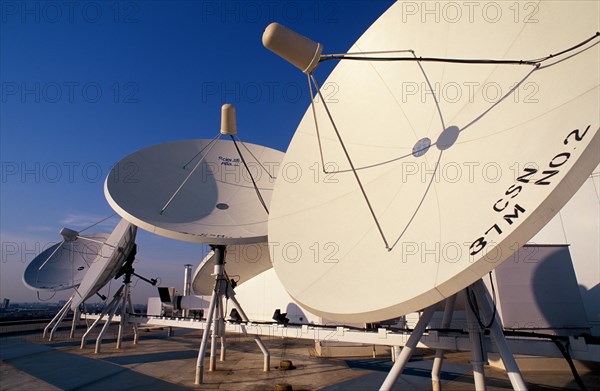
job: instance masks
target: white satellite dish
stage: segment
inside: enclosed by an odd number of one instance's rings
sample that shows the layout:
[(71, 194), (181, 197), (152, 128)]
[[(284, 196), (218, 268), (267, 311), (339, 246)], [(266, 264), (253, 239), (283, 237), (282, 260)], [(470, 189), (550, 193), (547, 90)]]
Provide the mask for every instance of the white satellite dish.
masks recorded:
[(135, 240), (137, 228), (122, 218), (113, 231), (103, 244), (99, 253), (91, 265), (75, 292), (71, 306), (71, 308), (74, 312), (81, 304), (94, 295), (110, 281), (118, 272), (135, 246)]
[[(225, 258), (225, 268), (228, 278), (234, 280), (237, 286), (245, 282), (272, 267), (269, 254), (269, 248), (266, 242), (253, 244), (235, 245), (228, 246)], [(194, 274), (192, 284), (192, 289), (195, 295), (211, 295), (214, 289), (214, 267), (216, 263), (216, 257), (214, 251), (211, 251), (203, 260), (197, 268)]]
[(41, 253), (32, 260), (27, 267), (23, 275), (23, 280), (24, 284), (27, 288), (41, 292), (44, 291), (50, 292), (70, 289), (78, 286), (99, 252), (101, 247), (101, 242), (103, 242), (108, 238), (109, 234), (98, 233), (80, 236), (70, 241), (63, 241), (55, 244)]
[[(219, 139), (207, 140), (197, 139), (163, 143), (142, 149), (122, 159), (109, 174), (105, 183), (105, 195), (112, 208), (125, 219), (148, 231), (171, 238), (191, 242), (219, 244), (255, 243), (267, 241), (267, 208), (276, 176), (283, 153), (269, 148), (252, 144)], [(135, 167), (135, 174), (125, 181), (118, 167)], [(246, 156), (245, 162), (240, 157), (240, 153)], [(248, 174), (245, 163), (252, 174)]]
[[(352, 47), (347, 55), (320, 55), (320, 60), (343, 59), (328, 78), (320, 94), (299, 125), (282, 164), (292, 163), (305, 173), (297, 182), (277, 180), (269, 217), (269, 240), (279, 246), (271, 249), (275, 271), (292, 297), (308, 311), (339, 322), (370, 322), (393, 318), (438, 303), (477, 281), (534, 236), (576, 192), (600, 161), (599, 11), (597, 2), (547, 2), (535, 3), (534, 21), (502, 17), (493, 24), (481, 17), (454, 23), (438, 23), (435, 18), (412, 17), (403, 12), (403, 2), (396, 2)], [(267, 29), (262, 42), (307, 73), (313, 83), (314, 57), (323, 47), (306, 41), (274, 24)], [(297, 44), (298, 52), (282, 40)]]
[[(112, 208), (125, 219), (144, 229), (162, 236), (184, 241), (209, 244), (215, 253), (210, 304), (207, 313), (207, 326), (201, 342), (195, 384), (202, 384), (204, 359), (211, 327), (215, 327), (211, 344), (210, 369), (215, 370), (216, 335), (220, 334), (223, 346), (225, 337), (219, 324), (224, 322), (223, 298), (228, 297), (244, 321), (248, 319), (235, 297), (231, 282), (226, 278), (224, 265), (227, 246), (267, 242), (268, 205), (283, 153), (266, 147), (242, 142), (237, 136), (237, 126), (235, 108), (230, 103), (221, 107), (221, 130), (212, 140), (185, 140), (165, 143), (145, 148), (122, 159), (110, 172), (105, 182), (105, 195)], [(269, 371), (269, 354), (259, 337), (255, 336), (256, 342), (264, 354), (264, 370)], [(133, 168), (136, 172), (126, 180), (121, 176), (120, 167)], [(220, 139), (224, 136), (229, 136), (230, 140)]]

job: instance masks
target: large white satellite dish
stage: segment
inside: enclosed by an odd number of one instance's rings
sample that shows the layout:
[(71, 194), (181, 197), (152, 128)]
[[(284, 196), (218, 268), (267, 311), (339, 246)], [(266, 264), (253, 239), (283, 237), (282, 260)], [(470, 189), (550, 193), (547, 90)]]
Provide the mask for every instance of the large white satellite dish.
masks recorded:
[[(303, 176), (295, 183), (278, 179), (271, 204), (269, 234), (275, 271), (292, 297), (310, 312), (341, 322), (367, 322), (388, 319), (424, 308), (451, 296), (481, 278), (535, 235), (575, 193), (600, 161), (600, 92), (599, 4), (592, 1), (557, 2), (543, 1), (530, 4), (535, 12), (515, 18), (503, 16), (491, 23), (487, 18), (464, 15), (453, 23), (406, 13), (403, 1), (395, 3), (344, 55), (320, 56), (323, 47), (290, 34), (275, 24), (267, 29), (263, 42), (309, 75), (316, 65), (313, 57), (343, 59), (327, 80), (316, 103), (306, 113), (295, 134), (282, 164), (292, 163), (305, 173), (315, 173), (315, 166), (326, 172)], [(289, 52), (284, 39), (297, 43), (301, 59)]]
[(59, 291), (73, 288), (78, 286), (99, 252), (102, 244), (110, 234), (98, 233), (96, 234), (83, 235), (68, 241), (64, 241), (55, 244), (44, 251), (34, 258), (27, 267), (23, 275), (23, 279), (24, 285), (30, 289), (38, 291)]
[[(261, 243), (237, 245), (228, 246), (225, 258), (225, 267), (228, 278), (231, 279), (238, 285), (242, 284), (252, 278), (272, 267), (269, 254), (269, 248), (266, 242)], [(211, 295), (214, 289), (214, 267), (216, 263), (216, 256), (214, 251), (211, 251), (201, 262), (194, 273), (192, 284), (192, 289), (195, 295)]]
[[(191, 242), (218, 244), (255, 243), (266, 241), (268, 214), (266, 207), (269, 203), (276, 174), (284, 153), (254, 144), (218, 139), (208, 140), (196, 139), (169, 142), (144, 148), (122, 159), (109, 174), (105, 183), (105, 195), (112, 208), (125, 219), (148, 231), (171, 238)], [(122, 176), (119, 167), (135, 167), (136, 173), (126, 181)], [(240, 153), (246, 157), (245, 162), (240, 157)], [(248, 166), (251, 176), (244, 165)]]
[(137, 228), (122, 218), (113, 231), (103, 244), (99, 253), (95, 259), (76, 290), (71, 304), (71, 308), (74, 312), (81, 304), (94, 295), (112, 279), (118, 272), (135, 246), (135, 240)]

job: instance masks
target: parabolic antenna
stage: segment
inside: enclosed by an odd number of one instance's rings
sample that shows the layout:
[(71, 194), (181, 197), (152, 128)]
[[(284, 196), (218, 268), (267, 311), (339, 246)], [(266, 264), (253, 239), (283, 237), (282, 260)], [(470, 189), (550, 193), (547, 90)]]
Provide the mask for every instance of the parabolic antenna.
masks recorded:
[[(315, 165), (326, 171), (303, 176), (296, 182), (277, 180), (269, 218), (269, 234), (274, 270), (292, 297), (307, 310), (329, 319), (345, 322), (367, 322), (388, 319), (425, 308), (450, 296), (481, 278), (534, 236), (576, 192), (600, 161), (599, 108), (600, 18), (598, 1), (543, 1), (530, 3), (516, 18), (502, 2), (477, 3), (486, 14), (452, 14), (453, 19), (432, 17), (399, 1), (383, 14), (352, 47), (347, 55), (320, 55), (320, 60), (341, 59), (321, 90), (321, 94), (299, 125), (282, 164), (294, 163), (304, 172), (314, 173)], [(274, 25), (267, 28), (263, 43), (309, 74), (309, 84), (317, 81), (310, 73), (314, 54), (323, 50)], [(297, 42), (303, 59), (297, 59), (282, 40)]]
[[(266, 242), (261, 243), (236, 245), (228, 246), (225, 258), (225, 268), (228, 278), (234, 280), (238, 286), (272, 267), (269, 254), (269, 248)], [(214, 251), (210, 251), (197, 268), (194, 274), (192, 286), (195, 295), (211, 295), (214, 289), (215, 282), (214, 269), (216, 261)]]
[[(112, 208), (124, 218), (143, 229), (170, 238), (191, 242), (207, 243), (216, 245), (265, 242), (267, 237), (268, 205), (283, 153), (266, 147), (252, 144), (215, 138), (211, 140), (198, 139), (169, 142), (144, 148), (124, 158), (110, 172), (105, 183), (105, 195)], [(126, 181), (120, 172), (123, 167), (135, 168), (135, 174)]]
[(76, 290), (71, 304), (71, 308), (74, 312), (79, 305), (94, 295), (108, 283), (118, 272), (135, 246), (135, 240), (137, 228), (122, 218), (113, 231), (101, 247), (100, 251), (83, 278), (79, 286)]
[(59, 242), (42, 252), (31, 261), (27, 267), (23, 275), (23, 281), (25, 286), (33, 290), (40, 291), (57, 291), (69, 289), (78, 286), (99, 253), (103, 242), (108, 238), (109, 234), (98, 233), (98, 234), (83, 235), (72, 240)]

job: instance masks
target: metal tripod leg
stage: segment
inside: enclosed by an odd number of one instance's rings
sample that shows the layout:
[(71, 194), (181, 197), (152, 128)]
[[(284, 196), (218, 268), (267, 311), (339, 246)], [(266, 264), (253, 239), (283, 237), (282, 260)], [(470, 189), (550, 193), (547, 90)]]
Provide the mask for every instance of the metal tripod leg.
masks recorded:
[[(133, 321), (135, 322), (132, 322), (133, 326), (134, 336), (133, 344), (136, 345), (138, 344), (139, 335), (139, 331), (137, 322)], [(128, 303), (129, 309), (130, 314), (135, 314), (135, 312), (131, 297), (131, 291), (130, 289), (129, 294), (127, 299)]]
[[(204, 359), (208, 343), (209, 335), (212, 341), (211, 346), (209, 369), (211, 371), (215, 369), (217, 336), (221, 336), (221, 358), (224, 359), (225, 353), (224, 304), (222, 300), (224, 296), (230, 299), (244, 321), (248, 322), (249, 320), (238, 302), (235, 298), (235, 294), (225, 276), (224, 269), (225, 254), (226, 246), (222, 245), (212, 246), (215, 256), (215, 265), (213, 274), (215, 277), (215, 287), (212, 294), (206, 321), (206, 327), (203, 334), (198, 356), (195, 380), (195, 384), (203, 384), (203, 375)], [(264, 357), (264, 371), (269, 371), (270, 355), (266, 347), (258, 336), (254, 336), (255, 341), (263, 353)], [(211, 335), (211, 328), (215, 328), (214, 329)]]
[(119, 303), (121, 308), (120, 315), (121, 315), (118, 332), (116, 344), (116, 349), (120, 349), (122, 344), (123, 331), (126, 323), (128, 322), (127, 306), (129, 298), (129, 283), (125, 283), (121, 303)]
[(78, 319), (80, 312), (78, 307), (74, 312), (72, 321), (70, 334), (68, 338), (73, 339), (75, 335), (75, 331), (77, 324)]
[(486, 390), (486, 385), (484, 369), (484, 365), (486, 362), (484, 355), (482, 334), (480, 326), (470, 306), (468, 297), (470, 293), (467, 287), (465, 290), (465, 309), (467, 317), (468, 328), (471, 345), (471, 362), (473, 369), (473, 374), (475, 389), (478, 391), (482, 391)]
[(215, 287), (211, 296), (211, 300), (209, 306), (208, 313), (207, 311), (206, 327), (203, 333), (197, 361), (196, 373), (195, 378), (195, 384), (203, 384), (203, 374), (204, 358), (208, 342), (208, 338), (211, 331), (211, 327), (218, 294), (217, 291), (217, 287)]
[[(120, 301), (120, 300), (117, 300), (114, 304), (109, 313), (105, 323), (102, 328), (96, 340), (95, 351), (96, 354), (100, 353), (102, 341), (105, 333), (107, 331), (114, 316), (119, 307)], [(119, 291), (122, 293), (122, 290)], [(121, 297), (117, 298), (121, 299)]]
[[(490, 333), (499, 352), (507, 372), (509, 379), (514, 390), (528, 390), (514, 357), (509, 348), (504, 335), (502, 326), (496, 315), (490, 329)], [(490, 302), (489, 293), (481, 280), (474, 284), (473, 289), (479, 299), (479, 306), (484, 316), (487, 320), (491, 319), (493, 312)]]
[[(441, 390), (440, 375), (443, 361), (444, 349), (437, 349), (434, 360), (431, 373), (432, 383), (432, 389), (435, 391)], [(450, 327), (451, 322), (455, 304), (456, 300), (456, 294), (450, 297), (446, 300), (444, 312), (441, 327), (446, 328)]]
[(102, 310), (100, 315), (85, 332), (82, 337), (80, 348), (82, 349), (85, 347), (86, 341), (88, 336), (95, 327), (108, 313), (118, 301), (121, 295), (123, 287), (122, 287), (114, 294), (113, 298), (109, 304), (104, 306)]
[(402, 372), (405, 366), (408, 362), (417, 345), (432, 317), (435, 311), (435, 305), (429, 307), (425, 310), (408, 340), (400, 353), (382, 385), (380, 388), (381, 391), (391, 390), (397, 379)]
[[(254, 339), (256, 343), (262, 352), (264, 357), (263, 364), (263, 371), (267, 373), (270, 369), (270, 353), (266, 346), (258, 335), (254, 335)], [(228, 295), (234, 307), (235, 307), (243, 321), (249, 322), (249, 319), (239, 303), (235, 297), (235, 293), (232, 288), (228, 285)]]
[(65, 306), (60, 311), (60, 316), (54, 325), (49, 335), (49, 341), (53, 341), (54, 334), (58, 327), (60, 323), (61, 323), (68, 312), (69, 310), (69, 308)]
[(221, 342), (220, 349), (220, 357), (219, 361), (225, 361), (226, 353), (226, 345), (225, 324), (224, 301), (227, 299), (222, 295), (219, 308), (219, 324), (220, 344)]
[(61, 322), (65, 315), (67, 313), (73, 299), (72, 295), (69, 300), (67, 302), (48, 324), (44, 329), (43, 334), (43, 338), (45, 338), (48, 333), (48, 329), (54, 324), (50, 333), (49, 340), (52, 341), (53, 337), (53, 335), (59, 323)]
[(213, 324), (211, 338), (210, 357), (209, 362), (209, 366), (208, 370), (213, 372), (216, 368), (216, 359), (217, 339), (219, 336), (220, 330), (220, 309), (222, 305), (221, 294), (221, 290), (222, 280), (218, 280), (217, 283), (217, 299), (216, 299), (213, 317)]

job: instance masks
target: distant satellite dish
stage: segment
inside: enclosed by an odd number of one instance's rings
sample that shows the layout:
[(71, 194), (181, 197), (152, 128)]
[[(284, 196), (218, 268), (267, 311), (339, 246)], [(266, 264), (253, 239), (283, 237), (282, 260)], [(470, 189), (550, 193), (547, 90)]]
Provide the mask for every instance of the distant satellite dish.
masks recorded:
[[(105, 183), (105, 195), (112, 208), (124, 218), (141, 228), (160, 235), (184, 241), (214, 244), (229, 244), (265, 242), (267, 237), (267, 207), (283, 153), (269, 148), (239, 141), (215, 139), (211, 140), (188, 140), (169, 142), (145, 148), (122, 159), (110, 172)], [(235, 118), (224, 109), (225, 121), (223, 131), (230, 136), (236, 132)], [(125, 178), (122, 171), (124, 167), (130, 168), (133, 173), (129, 178)]]
[(38, 291), (59, 291), (73, 288), (78, 286), (99, 252), (101, 247), (100, 243), (105, 241), (110, 234), (95, 234), (83, 235), (76, 239), (69, 241), (63, 241), (55, 244), (41, 253), (32, 260), (27, 267), (23, 275), (23, 279), (24, 285), (30, 289)]
[(81, 304), (94, 295), (108, 283), (118, 272), (134, 247), (137, 228), (122, 218), (113, 231), (104, 242), (99, 253), (92, 263), (75, 292), (71, 306), (71, 308), (74, 312)]
[[(228, 278), (234, 280), (238, 286), (272, 267), (269, 254), (269, 248), (266, 242), (261, 243), (228, 246), (225, 259), (225, 268)], [(215, 255), (212, 250), (203, 260), (197, 268), (194, 274), (192, 285), (193, 292), (197, 295), (211, 295), (214, 289), (215, 281), (214, 273), (215, 259)]]
[[(563, 2), (545, 1), (533, 4), (535, 14), (517, 20), (504, 16), (494, 21), (466, 15), (456, 23), (405, 14), (402, 1), (396, 3), (366, 31), (346, 55), (322, 55), (320, 60), (343, 59), (321, 88), (318, 101), (305, 114), (284, 157), (283, 166), (293, 163), (304, 175), (294, 182), (278, 179), (271, 204), (269, 238), (275, 271), (292, 297), (306, 309), (325, 318), (345, 322), (368, 322), (388, 319), (425, 308), (448, 297), (480, 279), (534, 236), (576, 192), (600, 161), (599, 12), (598, 2)], [(311, 69), (312, 55), (321, 45), (303, 43), (300, 59), (275, 37), (269, 36), (263, 41), (302, 70)], [(305, 42), (284, 31), (291, 41)], [(267, 33), (276, 35), (281, 28), (270, 28)]]

